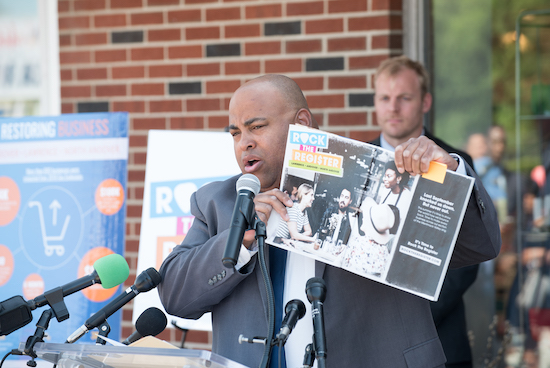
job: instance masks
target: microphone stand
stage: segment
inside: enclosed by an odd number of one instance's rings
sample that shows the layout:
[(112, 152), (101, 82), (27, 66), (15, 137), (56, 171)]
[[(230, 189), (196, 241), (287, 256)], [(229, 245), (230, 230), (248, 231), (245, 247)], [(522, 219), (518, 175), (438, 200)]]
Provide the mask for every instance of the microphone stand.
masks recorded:
[(53, 309), (46, 309), (42, 314), (36, 325), (37, 327), (33, 336), (29, 336), (27, 340), (25, 345), (24, 354), (29, 356), (32, 358), (27, 362), (27, 366), (32, 367), (36, 367), (37, 363), (36, 364), (35, 358), (37, 358), (37, 354), (34, 350), (34, 345), (38, 342), (44, 342), (43, 338), (46, 330), (49, 326), (49, 322), (54, 315)]

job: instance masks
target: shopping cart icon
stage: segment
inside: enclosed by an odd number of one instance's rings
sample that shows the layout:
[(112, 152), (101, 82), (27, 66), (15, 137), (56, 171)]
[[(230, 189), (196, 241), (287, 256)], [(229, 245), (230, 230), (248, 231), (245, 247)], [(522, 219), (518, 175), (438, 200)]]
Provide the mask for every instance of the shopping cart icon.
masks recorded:
[[(49, 257), (55, 253), (59, 256), (63, 256), (65, 252), (65, 246), (61, 244), (52, 244), (49, 242), (58, 242), (63, 241), (67, 230), (70, 219), (70, 215), (66, 216), (60, 235), (54, 236), (48, 236), (46, 233), (46, 228), (42, 206), (41, 202), (35, 201), (29, 202), (29, 207), (38, 207), (38, 211), (43, 242), (45, 255)], [(57, 210), (61, 206), (54, 206), (52, 219), (55, 226), (57, 219)], [(58, 204), (57, 200), (54, 202)]]

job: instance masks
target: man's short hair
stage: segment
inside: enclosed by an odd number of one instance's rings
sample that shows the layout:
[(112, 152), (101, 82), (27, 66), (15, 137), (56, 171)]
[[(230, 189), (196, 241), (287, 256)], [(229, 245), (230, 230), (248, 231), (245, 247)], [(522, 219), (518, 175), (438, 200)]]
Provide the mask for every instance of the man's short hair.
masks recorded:
[(429, 91), (429, 82), (430, 84), (429, 74), (421, 63), (414, 61), (407, 57), (403, 55), (401, 56), (395, 57), (384, 60), (379, 66), (375, 74), (375, 84), (380, 75), (387, 73), (391, 76), (394, 76), (400, 72), (404, 69), (409, 69), (414, 71), (417, 75), (420, 83), (421, 93), (422, 99)]

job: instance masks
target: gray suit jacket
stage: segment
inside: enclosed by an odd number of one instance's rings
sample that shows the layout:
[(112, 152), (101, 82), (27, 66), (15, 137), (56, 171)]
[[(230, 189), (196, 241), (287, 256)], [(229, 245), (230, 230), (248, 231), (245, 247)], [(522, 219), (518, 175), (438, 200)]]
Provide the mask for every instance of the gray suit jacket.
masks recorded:
[[(248, 337), (266, 336), (268, 328), (265, 290), (256, 255), (242, 272), (225, 268), (221, 262), (236, 196), (235, 185), (238, 175), (225, 181), (211, 183), (198, 190), (191, 198), (191, 207), (195, 220), (184, 240), (166, 259), (160, 269), (164, 281), (158, 286), (161, 300), (168, 313), (186, 318), (197, 318), (211, 310), (213, 325), (213, 352), (251, 367), (259, 366), (265, 348), (259, 344), (238, 344), (238, 337), (241, 333)], [(442, 367), (446, 359), (432, 319), (429, 302), (424, 299), (317, 261), (315, 276), (325, 279), (327, 291), (324, 307), (327, 342), (327, 367)], [(500, 233), (494, 207), (478, 178), (476, 188), (471, 197), (451, 262), (451, 267), (461, 267), (497, 257), (500, 246)]]

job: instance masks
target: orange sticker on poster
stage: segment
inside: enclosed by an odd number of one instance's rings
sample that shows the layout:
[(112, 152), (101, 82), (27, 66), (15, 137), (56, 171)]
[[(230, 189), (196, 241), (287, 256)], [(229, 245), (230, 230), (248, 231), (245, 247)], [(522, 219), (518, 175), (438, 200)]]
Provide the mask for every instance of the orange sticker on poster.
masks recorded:
[[(103, 257), (115, 253), (111, 250), (104, 247), (97, 247), (88, 251), (82, 259), (78, 268), (78, 278), (80, 278), (90, 274), (94, 271), (93, 264), (99, 259)], [(104, 289), (101, 284), (95, 284), (82, 290), (82, 292), (87, 299), (94, 302), (101, 302), (106, 300), (113, 296), (119, 287), (115, 287), (108, 289)]]
[(34, 273), (28, 275), (25, 279), (23, 283), (23, 294), (25, 299), (29, 300), (33, 299), (38, 296), (43, 294), (45, 289), (45, 284), (43, 279), (39, 274)]
[(157, 237), (156, 267), (157, 271), (160, 267), (163, 261), (173, 249), (173, 248), (181, 243), (185, 237), (185, 235), (180, 235), (176, 236)]
[(106, 215), (112, 215), (118, 212), (121, 208), (124, 202), (125, 195), (124, 190), (122, 186), (117, 180), (113, 179), (107, 179), (100, 183), (100, 184), (96, 190), (95, 197), (95, 202), (96, 206), (100, 212)]
[(8, 177), (0, 177), (0, 227), (9, 224), (16, 216), (20, 207), (20, 192), (18, 187), (14, 180)]
[(0, 286), (4, 285), (11, 277), (13, 273), (14, 267), (14, 261), (13, 256), (10, 250), (7, 246), (0, 244)]

